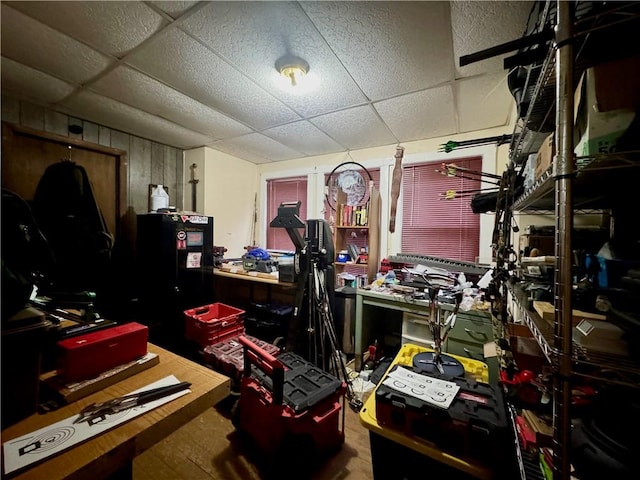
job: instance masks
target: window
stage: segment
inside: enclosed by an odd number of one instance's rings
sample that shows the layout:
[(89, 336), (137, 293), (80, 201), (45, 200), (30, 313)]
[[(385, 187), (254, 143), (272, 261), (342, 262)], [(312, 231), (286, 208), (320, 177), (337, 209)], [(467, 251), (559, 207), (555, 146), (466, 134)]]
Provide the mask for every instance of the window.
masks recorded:
[[(471, 196), (465, 196), (448, 200), (442, 199), (442, 194), (452, 189), (458, 192), (482, 188), (481, 182), (472, 175), (465, 175), (469, 178), (445, 176), (435, 171), (441, 167), (441, 163), (432, 163), (410, 165), (403, 168), (403, 186), (402, 252), (474, 262), (479, 254), (480, 217), (472, 212), (470, 204)], [(482, 157), (449, 160), (445, 163), (454, 163), (459, 166), (477, 171), (482, 169)]]
[[(307, 210), (306, 206), (307, 196), (307, 176), (302, 177), (284, 178), (269, 180), (267, 182), (267, 236), (266, 249), (286, 250), (290, 251), (295, 249), (295, 248), (285, 228), (277, 228), (269, 227), (270, 222), (276, 217), (279, 205), (283, 202), (294, 202), (301, 201), (299, 216), (302, 221), (306, 221), (307, 217)], [(304, 238), (304, 227), (299, 231)]]

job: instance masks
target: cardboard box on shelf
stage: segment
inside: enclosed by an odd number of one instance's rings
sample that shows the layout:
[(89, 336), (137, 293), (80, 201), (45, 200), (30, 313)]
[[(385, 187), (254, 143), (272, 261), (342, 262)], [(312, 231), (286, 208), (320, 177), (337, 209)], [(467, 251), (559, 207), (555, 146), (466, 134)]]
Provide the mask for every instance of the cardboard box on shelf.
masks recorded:
[(539, 178), (548, 168), (553, 162), (553, 159), (555, 155), (555, 143), (554, 134), (552, 133), (545, 138), (542, 143), (538, 150), (536, 158), (535, 171), (535, 178)]
[(574, 153), (579, 156), (610, 153), (615, 151), (618, 140), (625, 132), (633, 120), (640, 105), (640, 55), (629, 58), (595, 66), (589, 69), (582, 75), (574, 96), (575, 125), (574, 138), (577, 142)]

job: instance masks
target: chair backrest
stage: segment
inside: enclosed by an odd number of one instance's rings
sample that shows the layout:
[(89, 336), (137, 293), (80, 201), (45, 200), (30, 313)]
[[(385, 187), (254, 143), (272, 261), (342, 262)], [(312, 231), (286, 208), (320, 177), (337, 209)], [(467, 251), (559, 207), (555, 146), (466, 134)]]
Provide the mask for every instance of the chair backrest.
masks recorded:
[(98, 204), (85, 168), (73, 162), (66, 160), (48, 166), (37, 185), (33, 203), (33, 210), (37, 223), (50, 245), (56, 258), (56, 269), (54, 281), (61, 289), (99, 290), (110, 266), (113, 237), (109, 232)]

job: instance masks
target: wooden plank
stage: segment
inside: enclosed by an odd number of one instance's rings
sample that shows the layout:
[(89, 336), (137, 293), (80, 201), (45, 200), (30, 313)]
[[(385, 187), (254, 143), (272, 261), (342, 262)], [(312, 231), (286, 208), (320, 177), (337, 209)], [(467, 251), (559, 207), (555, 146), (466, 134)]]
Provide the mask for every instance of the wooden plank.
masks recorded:
[(150, 179), (150, 183), (153, 184), (167, 185), (165, 181), (164, 174), (164, 159), (164, 146), (154, 142), (151, 142), (151, 150)]
[(99, 144), (99, 129), (98, 125), (91, 122), (84, 121), (83, 124), (83, 130), (82, 137), (84, 141), (92, 143)]
[[(542, 301), (533, 301), (533, 305), (536, 312), (546, 321), (552, 324), (555, 322), (555, 311), (554, 307), (551, 303)], [(580, 310), (574, 309), (572, 313), (572, 323), (575, 327), (582, 319), (602, 320), (607, 321), (607, 316), (599, 313), (585, 312)]]
[(2, 121), (18, 124), (20, 121), (20, 104), (19, 100), (15, 98), (8, 95), (2, 95), (1, 100), (1, 115)]
[(20, 102), (20, 123), (25, 126), (38, 130), (43, 131), (44, 129), (44, 109), (43, 107), (26, 102)]
[(246, 278), (247, 280), (251, 280), (277, 284), (287, 282), (279, 282), (278, 277), (267, 273), (252, 271), (246, 271), (240, 266), (223, 266), (217, 269), (214, 269), (214, 274), (219, 274), (223, 276)]
[(163, 146), (163, 175), (164, 183), (169, 189), (169, 206), (176, 206), (177, 200), (177, 193), (176, 174), (177, 170), (176, 165), (176, 149), (169, 146)]
[(67, 115), (58, 112), (47, 110), (45, 113), (45, 131), (59, 135), (64, 136), (69, 136), (68, 125), (68, 119)]
[(61, 376), (57, 375), (55, 371), (48, 372), (40, 376), (40, 380), (58, 394), (65, 403), (70, 403), (96, 392), (160, 363), (158, 354), (148, 353), (145, 357), (113, 368), (103, 373), (97, 377), (84, 381), (71, 384), (65, 383)]
[(142, 138), (131, 136), (131, 145), (129, 159), (130, 188), (129, 203), (134, 209), (137, 214), (147, 213), (149, 201), (148, 196), (148, 186), (151, 182), (151, 142)]
[(111, 130), (107, 127), (99, 126), (98, 139), (98, 143), (101, 145), (110, 146), (111, 144)]

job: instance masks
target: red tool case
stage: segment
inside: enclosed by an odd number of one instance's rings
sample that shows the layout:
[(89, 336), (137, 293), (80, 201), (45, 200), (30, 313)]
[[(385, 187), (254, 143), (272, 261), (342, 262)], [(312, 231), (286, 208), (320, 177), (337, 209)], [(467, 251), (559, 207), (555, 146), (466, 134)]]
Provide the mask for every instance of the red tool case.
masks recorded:
[(307, 456), (317, 457), (316, 452), (321, 455), (338, 449), (344, 441), (344, 396), (346, 389), (345, 383), (291, 352), (286, 352), (276, 358), (250, 341), (244, 335), (239, 338), (244, 347), (244, 370), (234, 424), (239, 431), (249, 436), (268, 461), (299, 461)]
[(57, 343), (57, 372), (67, 382), (72, 382), (92, 378), (116, 366), (132, 361), (145, 355), (148, 350), (148, 327), (135, 322), (125, 324), (62, 340)]

